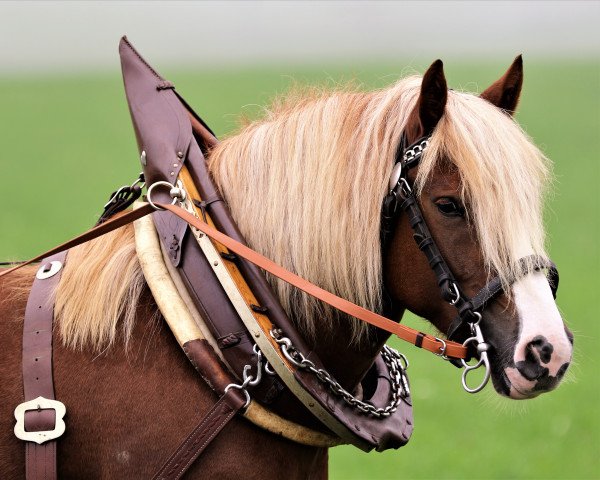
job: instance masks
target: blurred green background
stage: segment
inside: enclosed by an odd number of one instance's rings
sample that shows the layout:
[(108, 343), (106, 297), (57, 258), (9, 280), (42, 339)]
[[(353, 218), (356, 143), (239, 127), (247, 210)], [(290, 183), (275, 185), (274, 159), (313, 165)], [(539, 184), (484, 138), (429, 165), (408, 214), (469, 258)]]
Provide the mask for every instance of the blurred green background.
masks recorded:
[[(490, 386), (482, 393), (473, 396), (461, 391), (459, 370), (422, 351), (403, 344), (394, 345), (409, 356), (416, 428), (410, 444), (398, 451), (365, 454), (352, 447), (339, 447), (330, 452), (330, 475), (332, 479), (393, 478), (416, 479), (464, 478), (583, 479), (600, 478), (600, 419), (598, 271), (599, 195), (600, 74), (597, 60), (529, 63), (525, 57), (525, 84), (517, 120), (554, 162), (556, 182), (546, 211), (551, 256), (560, 268), (561, 284), (557, 303), (575, 336), (575, 361), (564, 384), (558, 390), (531, 401), (517, 402), (500, 399)], [(119, 71), (104, 74), (0, 75), (0, 168), (2, 173), (0, 223), (0, 260), (14, 260), (29, 257), (71, 237), (93, 224), (112, 190), (135, 179), (140, 167)], [(232, 68), (206, 71), (158, 70), (171, 80), (221, 138), (237, 129), (239, 113), (254, 118), (274, 94), (286, 91), (293, 82), (334, 85), (354, 78), (366, 89), (379, 88), (395, 81), (408, 63), (421, 72), (428, 65), (399, 61), (392, 63), (362, 64), (360, 68)], [(450, 87), (482, 90), (504, 72), (512, 58), (499, 62), (445, 62)], [(422, 321), (413, 317), (405, 319), (409, 325), (427, 328)]]

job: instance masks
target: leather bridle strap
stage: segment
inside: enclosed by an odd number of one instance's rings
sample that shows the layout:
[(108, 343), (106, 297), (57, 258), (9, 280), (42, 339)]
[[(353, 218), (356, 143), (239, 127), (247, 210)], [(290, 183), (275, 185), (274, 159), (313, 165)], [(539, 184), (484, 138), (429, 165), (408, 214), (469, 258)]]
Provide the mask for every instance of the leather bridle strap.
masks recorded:
[[(395, 322), (335, 295), (317, 286), (280, 266), (246, 246), (211, 227), (206, 223), (190, 214), (180, 207), (156, 203), (157, 207), (168, 210), (195, 228), (201, 231), (233, 252), (299, 289), (349, 315), (395, 335), (401, 339), (438, 355), (442, 353), (451, 358), (467, 358), (467, 348), (459, 343), (448, 341), (443, 342), (435, 337)], [(48, 255), (62, 251), (98, 237), (124, 225), (132, 222), (154, 211), (149, 203), (140, 208), (120, 214), (112, 219), (57, 247), (24, 263), (0, 273), (0, 277), (8, 274)]]
[[(458, 308), (459, 315), (454, 319), (449, 328), (447, 335), (448, 339), (457, 338), (461, 327), (465, 327), (469, 319), (470, 312), (481, 312), (495, 299), (505, 291), (499, 276), (495, 276), (473, 297), (467, 300), (463, 299), (462, 303)], [(530, 273), (543, 269), (547, 269), (547, 278), (553, 296), (556, 300), (556, 296), (559, 282), (559, 274), (556, 265), (550, 260), (538, 255), (531, 255), (520, 259), (519, 264), (520, 271), (516, 277), (511, 279), (511, 284)], [(470, 334), (465, 332), (467, 336)]]

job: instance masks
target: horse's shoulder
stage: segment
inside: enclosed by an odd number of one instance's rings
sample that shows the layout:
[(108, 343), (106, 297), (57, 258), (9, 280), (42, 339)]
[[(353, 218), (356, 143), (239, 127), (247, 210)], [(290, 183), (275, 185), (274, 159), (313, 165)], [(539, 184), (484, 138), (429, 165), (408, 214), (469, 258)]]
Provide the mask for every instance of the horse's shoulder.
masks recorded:
[(2, 318), (1, 324), (11, 323), (11, 321), (17, 321), (22, 320), (30, 290), (35, 275), (36, 267), (25, 267), (20, 270), (0, 278), (0, 314)]

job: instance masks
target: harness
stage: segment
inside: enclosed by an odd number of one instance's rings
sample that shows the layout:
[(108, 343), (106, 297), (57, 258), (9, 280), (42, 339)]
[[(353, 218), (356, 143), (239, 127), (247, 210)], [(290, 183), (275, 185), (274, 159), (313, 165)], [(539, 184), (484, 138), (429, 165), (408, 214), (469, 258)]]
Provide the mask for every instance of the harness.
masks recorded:
[[(247, 247), (207, 170), (205, 154), (218, 142), (210, 129), (175, 91), (173, 84), (162, 79), (123, 37), (120, 50), (126, 92), (140, 152), (143, 176), (129, 187), (116, 191), (96, 228), (25, 263), (1, 273), (0, 277), (31, 262), (44, 259), (38, 272), (59, 271), (49, 257), (151, 214), (162, 249), (217, 345), (218, 351), (197, 332), (183, 337), (174, 332), (186, 355), (220, 398), (207, 415), (165, 463), (155, 478), (179, 478), (206, 446), (237, 413), (247, 414), (254, 400), (275, 414), (310, 429), (366, 450), (396, 448), (406, 444), (413, 430), (412, 403), (406, 370), (408, 363), (403, 355), (385, 346), (363, 378), (376, 386), (369, 398), (359, 398), (352, 390), (354, 386), (344, 386), (337, 382), (297, 331), (268, 284), (263, 269), (339, 310), (465, 367), (462, 382), (468, 392), (480, 391), (490, 377), (490, 366), (480, 324), (483, 308), (503, 291), (498, 277), (493, 279), (470, 300), (463, 293), (430, 234), (406, 173), (417, 166), (429, 139), (423, 138), (407, 147), (403, 136), (382, 209), (382, 243), (387, 244), (400, 211), (406, 211), (419, 248), (424, 252), (438, 280), (442, 297), (457, 308), (458, 315), (448, 335), (457, 340), (467, 330), (471, 333), (461, 342), (440, 339), (397, 323), (325, 291), (281, 267)], [(33, 439), (23, 437), (23, 420), (54, 411), (54, 423), (46, 421), (33, 441), (49, 446), (60, 436), (59, 413), (64, 414), (64, 405), (45, 393), (35, 399), (26, 391), (25, 402), (16, 409), (18, 437), (27, 442), (28, 453)], [(41, 380), (52, 387), (51, 364), (52, 305), (45, 307), (43, 331), (49, 332), (43, 343), (45, 371)], [(56, 465), (55, 450), (39, 455), (28, 457), (27, 478), (43, 478), (40, 461)], [(535, 269), (548, 268), (554, 295), (558, 284), (558, 273), (553, 263), (535, 256)], [(141, 180), (148, 184), (147, 203), (127, 213), (119, 212), (139, 196)], [(483, 365), (487, 369), (483, 383), (470, 389), (466, 382), (468, 372)], [(24, 354), (36, 340), (28, 340), (32, 322), (25, 318)], [(28, 304), (39, 297), (44, 279), (34, 282)], [(480, 357), (471, 367), (465, 361), (472, 355)], [(24, 379), (31, 376), (24, 363)], [(530, 272), (522, 268), (522, 276)]]

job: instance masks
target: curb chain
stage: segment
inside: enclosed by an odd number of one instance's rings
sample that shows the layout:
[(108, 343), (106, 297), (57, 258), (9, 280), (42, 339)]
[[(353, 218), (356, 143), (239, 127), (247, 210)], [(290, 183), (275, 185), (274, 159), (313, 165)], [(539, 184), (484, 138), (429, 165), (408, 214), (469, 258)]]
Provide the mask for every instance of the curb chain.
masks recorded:
[(281, 329), (274, 328), (270, 332), (271, 337), (279, 344), (283, 354), (292, 364), (301, 369), (307, 370), (316, 376), (319, 381), (325, 385), (336, 395), (342, 398), (346, 403), (360, 411), (378, 418), (384, 418), (390, 416), (398, 407), (401, 398), (407, 398), (410, 394), (409, 383), (405, 372), (409, 365), (405, 356), (385, 344), (381, 352), (382, 358), (390, 373), (391, 395), (389, 404), (382, 409), (359, 399), (343, 388), (326, 370), (319, 368), (292, 345), (291, 340), (284, 336)]

